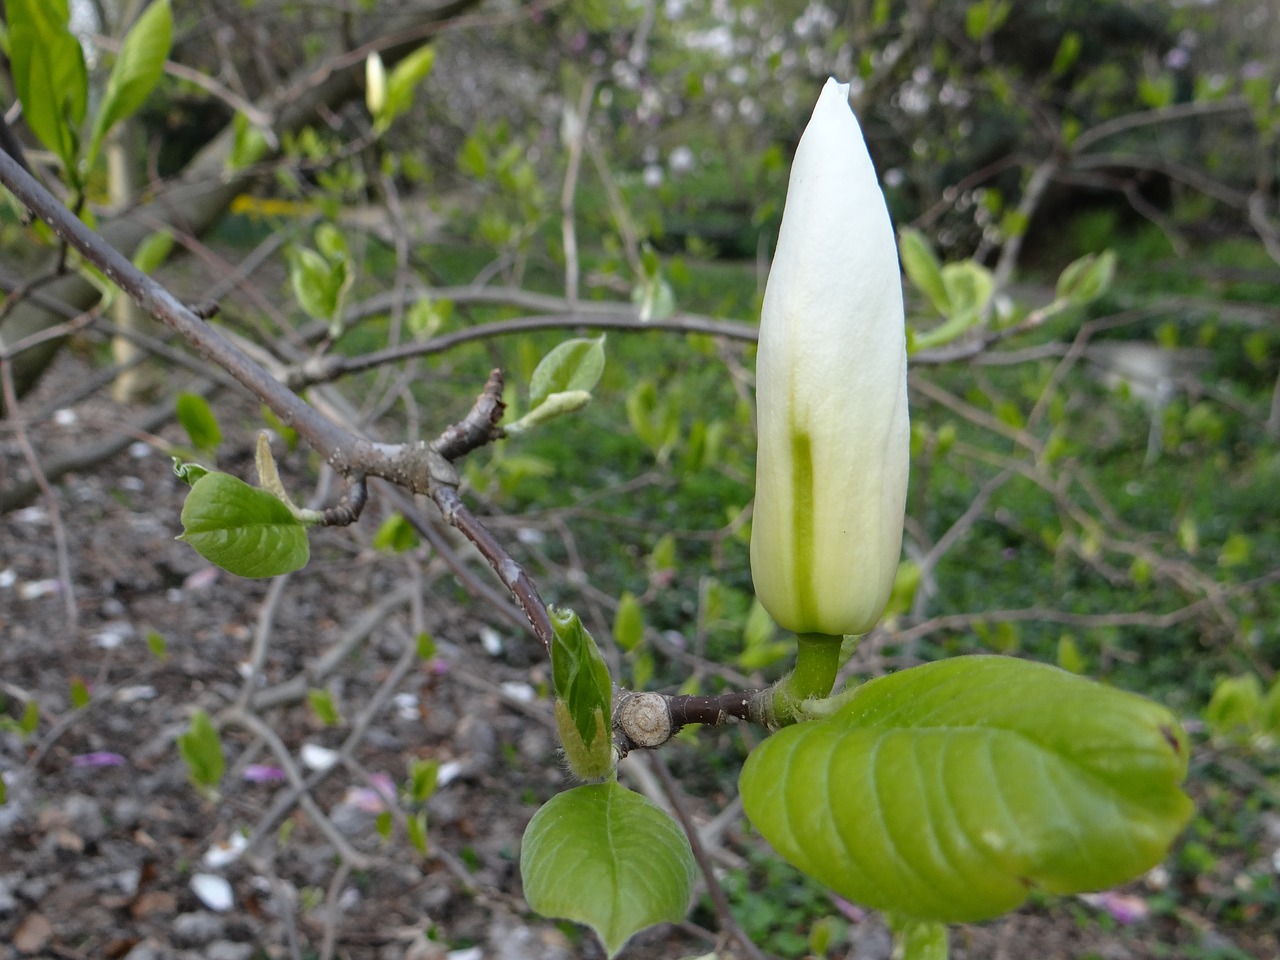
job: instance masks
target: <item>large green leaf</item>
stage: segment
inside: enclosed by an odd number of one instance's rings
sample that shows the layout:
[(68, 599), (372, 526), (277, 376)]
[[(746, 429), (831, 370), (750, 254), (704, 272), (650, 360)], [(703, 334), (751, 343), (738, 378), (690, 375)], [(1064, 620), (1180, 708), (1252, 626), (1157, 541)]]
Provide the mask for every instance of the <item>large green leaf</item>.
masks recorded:
[(695, 873), (693, 856), (687, 839), (677, 823), (653, 803), (613, 782), (579, 787), (555, 796), (532, 818), (522, 840), (520, 864), (526, 902), (539, 914), (570, 919), (592, 927), (612, 957), (632, 934), (656, 923), (680, 921), (688, 908)]
[(305, 527), (278, 497), (224, 473), (210, 472), (195, 481), (180, 513), (185, 532), (178, 538), (190, 544), (201, 556), (236, 575), (252, 578), (277, 576), (301, 568), (309, 560), (309, 547)]
[(6, 6), (9, 28), (10, 63), (16, 90), (28, 126), (44, 145), (61, 159), (70, 176), (76, 176), (75, 162), (79, 141), (79, 127), (87, 107), (88, 79), (82, 48), (68, 27), (68, 8), (66, 0), (8, 0)]
[(1157, 704), (1044, 665), (1003, 657), (962, 657), (903, 671), (865, 684), (831, 717), (788, 728), (765, 741), (748, 759), (739, 785), (749, 819), (787, 860), (847, 898), (905, 917), (954, 923), (987, 919), (1018, 906), (1033, 888), (1058, 894), (1105, 888), (1128, 880), (1159, 862), (1193, 810), (1180, 787), (1189, 757), (1185, 737), (1173, 716)]
[(94, 124), (85, 166), (91, 166), (96, 158), (104, 137), (117, 122), (130, 116), (140, 108), (163, 76), (163, 67), (171, 49), (173, 26), (172, 14), (169, 0), (154, 0), (143, 13), (126, 35), (111, 73)]

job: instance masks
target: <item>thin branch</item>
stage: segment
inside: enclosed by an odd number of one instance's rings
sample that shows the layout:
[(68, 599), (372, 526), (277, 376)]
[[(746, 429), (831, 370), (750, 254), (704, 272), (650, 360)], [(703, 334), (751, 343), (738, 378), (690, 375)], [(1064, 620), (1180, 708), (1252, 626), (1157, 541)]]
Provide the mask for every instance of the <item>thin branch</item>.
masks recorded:
[(1076, 154), (1081, 153), (1101, 140), (1135, 129), (1193, 117), (1224, 113), (1246, 112), (1249, 108), (1248, 100), (1243, 95), (1234, 95), (1215, 101), (1200, 101), (1170, 105), (1156, 109), (1129, 114), (1103, 122), (1081, 133), (1072, 141), (1071, 148)]

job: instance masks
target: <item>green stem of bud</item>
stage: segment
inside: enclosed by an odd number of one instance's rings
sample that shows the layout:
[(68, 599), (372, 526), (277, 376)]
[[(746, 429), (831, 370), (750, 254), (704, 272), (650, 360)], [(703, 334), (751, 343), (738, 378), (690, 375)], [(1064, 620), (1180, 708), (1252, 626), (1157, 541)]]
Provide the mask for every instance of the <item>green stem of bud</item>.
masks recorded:
[(833, 688), (840, 661), (842, 637), (823, 634), (806, 633), (797, 635), (797, 657), (794, 669), (774, 687), (772, 693), (772, 726), (788, 725), (797, 721), (797, 707), (806, 700), (827, 697)]

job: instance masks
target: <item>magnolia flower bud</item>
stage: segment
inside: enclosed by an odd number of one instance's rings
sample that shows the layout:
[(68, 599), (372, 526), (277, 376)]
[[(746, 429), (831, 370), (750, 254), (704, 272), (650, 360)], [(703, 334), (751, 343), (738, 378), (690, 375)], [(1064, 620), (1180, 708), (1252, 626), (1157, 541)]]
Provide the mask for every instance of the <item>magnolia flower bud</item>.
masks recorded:
[(780, 625), (795, 632), (838, 636), (866, 633), (881, 616), (889, 598), (899, 558), (908, 474), (909, 434), (903, 301), (893, 227), (858, 123), (848, 104), (848, 87), (828, 79), (799, 144), (793, 164), (779, 238), (763, 302), (757, 363), (758, 458), (751, 554), (753, 580), (759, 600)]

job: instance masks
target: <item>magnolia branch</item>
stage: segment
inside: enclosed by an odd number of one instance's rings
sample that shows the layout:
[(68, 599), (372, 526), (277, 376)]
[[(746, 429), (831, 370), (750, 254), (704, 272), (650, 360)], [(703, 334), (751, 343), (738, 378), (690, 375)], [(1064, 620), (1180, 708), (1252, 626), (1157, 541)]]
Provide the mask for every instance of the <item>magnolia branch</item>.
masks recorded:
[[(445, 519), (472, 542), (515, 599), (545, 650), (550, 648), (552, 627), (544, 602), (528, 574), (462, 501), (454, 461), (504, 435), (499, 424), (504, 410), (502, 373), (494, 369), (469, 413), (429, 444), (379, 444), (339, 427), (204, 319), (214, 311), (186, 306), (85, 225), (27, 173), (10, 155), (0, 150), (0, 181), (33, 213), (144, 310), (178, 334), (207, 362), (225, 371), (290, 426), (351, 484), (341, 503), (325, 512), (327, 523), (346, 523), (356, 519), (367, 498), (367, 476), (380, 477), (408, 491), (430, 495)], [(764, 692), (754, 689), (711, 697), (645, 694), (659, 703), (658, 713), (666, 713), (666, 734), (659, 738), (637, 735), (620, 725), (616, 739), (623, 754), (634, 747), (659, 747), (686, 723), (722, 724), (734, 719), (761, 722)], [(701, 330), (751, 339), (741, 325), (705, 319)], [(594, 319), (635, 326), (638, 319), (598, 316)], [(531, 325), (557, 326), (543, 318), (527, 318)], [(385, 350), (378, 363), (391, 362)], [(662, 323), (645, 325), (664, 330)], [(687, 325), (675, 329), (692, 332)]]

